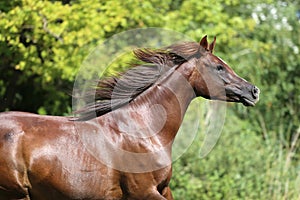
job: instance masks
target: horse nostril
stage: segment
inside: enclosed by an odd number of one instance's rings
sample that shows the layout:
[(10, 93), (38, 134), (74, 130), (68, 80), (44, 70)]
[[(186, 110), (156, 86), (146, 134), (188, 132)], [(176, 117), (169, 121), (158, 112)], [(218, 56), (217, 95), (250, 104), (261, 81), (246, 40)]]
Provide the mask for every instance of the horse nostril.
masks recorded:
[(251, 91), (252, 93), (253, 98), (256, 99), (258, 98), (259, 94), (260, 91), (258, 90), (260, 89), (255, 86), (253, 86)]

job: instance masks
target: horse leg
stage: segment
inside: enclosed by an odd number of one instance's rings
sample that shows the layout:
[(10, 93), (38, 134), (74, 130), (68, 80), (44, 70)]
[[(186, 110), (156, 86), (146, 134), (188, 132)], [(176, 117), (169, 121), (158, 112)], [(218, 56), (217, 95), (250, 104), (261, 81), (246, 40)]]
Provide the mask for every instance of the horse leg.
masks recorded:
[(24, 198), (18, 199), (19, 200), (30, 200), (30, 197), (28, 195)]
[(28, 195), (23, 195), (16, 193), (11, 192), (11, 193), (0, 191), (0, 199), (11, 200), (31, 200), (30, 196), (27, 194)]
[(148, 199), (151, 200), (149, 199), (154, 200), (169, 200), (167, 199), (160, 194), (158, 193), (159, 194), (154, 194), (148, 195), (144, 198), (141, 199), (145, 200), (143, 199), (148, 200)]
[(158, 191), (153, 191), (153, 192), (145, 194), (137, 193), (130, 195), (127, 197), (125, 197), (125, 199), (136, 200), (170, 200), (161, 195)]
[(162, 192), (162, 195), (168, 200), (174, 200), (172, 195), (170, 187), (165, 187)]

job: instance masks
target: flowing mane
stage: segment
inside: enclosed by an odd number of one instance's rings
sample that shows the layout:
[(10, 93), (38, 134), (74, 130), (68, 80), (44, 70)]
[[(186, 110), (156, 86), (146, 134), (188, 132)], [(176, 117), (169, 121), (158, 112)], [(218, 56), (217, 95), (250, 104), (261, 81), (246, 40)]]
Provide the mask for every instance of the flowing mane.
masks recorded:
[(134, 53), (137, 63), (142, 61), (144, 64), (141, 65), (133, 64), (131, 68), (123, 73), (118, 74), (117, 76), (113, 76), (100, 79), (97, 84), (96, 89), (92, 90), (88, 93), (87, 99), (92, 101), (74, 113), (79, 115), (78, 120), (88, 120), (105, 114), (111, 111), (119, 108), (129, 103), (138, 96), (150, 87), (163, 75), (172, 67), (182, 64), (192, 57), (197, 55), (200, 46), (199, 43), (193, 42), (184, 42), (169, 46), (163, 49), (152, 50), (148, 49), (138, 49), (134, 51)]

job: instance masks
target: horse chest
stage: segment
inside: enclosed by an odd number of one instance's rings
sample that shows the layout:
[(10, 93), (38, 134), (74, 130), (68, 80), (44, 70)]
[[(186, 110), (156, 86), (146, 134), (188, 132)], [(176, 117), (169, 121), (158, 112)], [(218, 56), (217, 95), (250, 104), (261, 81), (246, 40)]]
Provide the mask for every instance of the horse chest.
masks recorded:
[(171, 166), (169, 166), (162, 169), (153, 172), (143, 173), (130, 173), (124, 174), (120, 185), (124, 194), (124, 195), (128, 195), (134, 197), (141, 197), (146, 196), (150, 194), (161, 193), (164, 188), (169, 186), (168, 185), (171, 177)]

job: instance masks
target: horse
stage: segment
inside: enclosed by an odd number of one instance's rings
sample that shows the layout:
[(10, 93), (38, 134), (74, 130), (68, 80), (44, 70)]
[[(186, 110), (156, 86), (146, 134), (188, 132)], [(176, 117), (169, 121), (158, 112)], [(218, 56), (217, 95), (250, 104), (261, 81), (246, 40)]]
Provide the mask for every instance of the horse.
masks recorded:
[(254, 106), (258, 101), (260, 92), (258, 88), (237, 75), (222, 59), (213, 54), (216, 38), (209, 44), (205, 35), (200, 42), (184, 42), (173, 44), (165, 48), (157, 49), (148, 49), (144, 48), (134, 50), (134, 54), (140, 64), (133, 66), (123, 73), (99, 80), (92, 95), (93, 101), (78, 109), (75, 116), (70, 117), (56, 116), (44, 116), (31, 113), (11, 111), (0, 113), (0, 199), (48, 200), (55, 199), (141, 200), (173, 200), (172, 194), (169, 185), (172, 174), (172, 166), (171, 155), (173, 142), (190, 102), (197, 97), (203, 97), (207, 99), (241, 103), (247, 106)]

